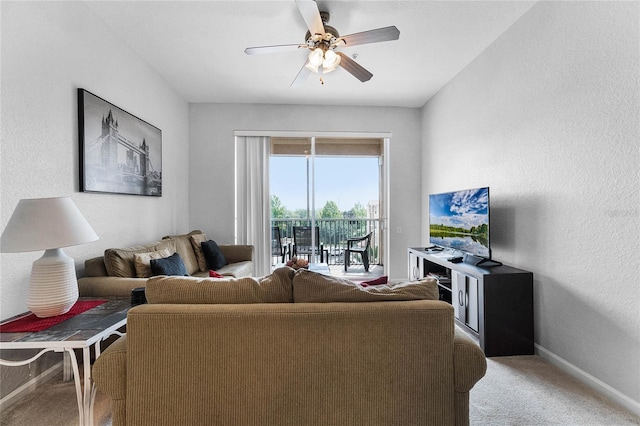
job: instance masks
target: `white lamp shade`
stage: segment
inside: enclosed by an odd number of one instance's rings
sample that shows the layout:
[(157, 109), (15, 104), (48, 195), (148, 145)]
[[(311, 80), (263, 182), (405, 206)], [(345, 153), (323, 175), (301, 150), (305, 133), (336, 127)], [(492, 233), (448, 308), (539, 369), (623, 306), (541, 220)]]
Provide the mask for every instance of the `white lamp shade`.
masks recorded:
[(55, 198), (25, 199), (20, 200), (0, 239), (0, 251), (13, 253), (42, 250), (65, 247), (86, 243), (98, 240), (98, 236), (70, 198), (66, 197)]

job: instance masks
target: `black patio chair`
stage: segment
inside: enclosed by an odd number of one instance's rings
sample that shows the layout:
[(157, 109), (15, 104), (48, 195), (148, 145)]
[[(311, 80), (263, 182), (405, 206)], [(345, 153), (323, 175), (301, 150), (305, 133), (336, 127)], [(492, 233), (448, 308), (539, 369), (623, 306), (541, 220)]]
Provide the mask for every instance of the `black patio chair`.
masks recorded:
[(328, 260), (328, 250), (325, 250), (323, 246), (320, 242), (320, 236), (319, 227), (315, 226), (315, 250), (312, 244), (312, 228), (309, 226), (293, 226), (293, 255), (296, 256), (304, 255), (308, 257), (309, 262), (312, 262), (311, 257), (313, 253), (320, 256), (320, 262), (324, 264), (324, 253), (327, 252), (327, 262)]
[(283, 244), (281, 235), (279, 227), (272, 227), (271, 240), (271, 248), (272, 258), (276, 257), (280, 258), (282, 263), (285, 263), (286, 257), (289, 256), (290, 258), (290, 249), (289, 244)]
[(369, 272), (369, 254), (370, 242), (373, 232), (370, 232), (369, 234), (363, 237), (353, 238), (349, 238), (347, 241), (347, 248), (345, 249), (344, 262), (344, 270), (347, 271), (347, 269), (350, 264), (350, 258), (351, 254), (360, 254), (364, 265), (365, 271)]

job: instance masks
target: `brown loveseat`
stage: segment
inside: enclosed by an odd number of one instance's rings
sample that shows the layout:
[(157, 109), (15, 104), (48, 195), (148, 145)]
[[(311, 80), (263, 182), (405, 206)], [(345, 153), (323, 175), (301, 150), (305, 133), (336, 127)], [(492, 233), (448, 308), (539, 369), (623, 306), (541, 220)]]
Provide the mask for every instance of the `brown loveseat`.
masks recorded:
[[(187, 273), (192, 276), (209, 277), (209, 269), (200, 246), (202, 241), (208, 241), (206, 236), (202, 231), (196, 230), (187, 234), (163, 237), (160, 241), (150, 244), (125, 248), (113, 248), (105, 250), (104, 256), (89, 259), (85, 261), (85, 276), (78, 279), (79, 295), (83, 297), (130, 296), (132, 289), (145, 286), (148, 278), (152, 275), (149, 267), (150, 257), (167, 256), (177, 252), (183, 262)], [(247, 277), (253, 275), (253, 245), (218, 245), (228, 264), (215, 271), (221, 275), (236, 277)]]
[(217, 280), (182, 277), (157, 277), (149, 279), (146, 290), (149, 303), (129, 310), (126, 336), (119, 339), (98, 358), (93, 368), (93, 378), (98, 387), (112, 398), (113, 425), (208, 425), (312, 426), (317, 425), (465, 425), (469, 423), (469, 391), (485, 373), (486, 361), (482, 350), (469, 339), (454, 332), (453, 307), (443, 301), (414, 299), (437, 298), (437, 285), (431, 280), (401, 284), (367, 287), (303, 270), (295, 272), (285, 266), (267, 277)]

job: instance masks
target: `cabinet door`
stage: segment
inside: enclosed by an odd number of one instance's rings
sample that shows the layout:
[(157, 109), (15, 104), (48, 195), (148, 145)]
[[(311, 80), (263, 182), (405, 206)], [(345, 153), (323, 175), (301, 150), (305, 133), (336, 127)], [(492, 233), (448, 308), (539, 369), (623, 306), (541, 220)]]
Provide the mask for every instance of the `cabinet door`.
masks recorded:
[(472, 329), (478, 333), (479, 313), (478, 306), (478, 279), (471, 277), (466, 276), (466, 281), (467, 286), (466, 301), (466, 309), (467, 313), (466, 318), (466, 324)]
[(424, 263), (422, 258), (411, 251), (409, 251), (409, 268), (408, 272), (409, 280), (413, 281), (414, 280), (419, 280), (423, 278), (424, 271), (423, 270), (423, 263)]
[(462, 322), (465, 322), (465, 302), (466, 282), (465, 275), (455, 271), (451, 271), (452, 289), (452, 303), (454, 310), (454, 317)]
[(452, 271), (452, 304), (454, 308), (454, 315), (458, 320), (477, 332), (479, 328), (478, 289), (478, 279), (473, 277), (467, 276), (459, 272)]

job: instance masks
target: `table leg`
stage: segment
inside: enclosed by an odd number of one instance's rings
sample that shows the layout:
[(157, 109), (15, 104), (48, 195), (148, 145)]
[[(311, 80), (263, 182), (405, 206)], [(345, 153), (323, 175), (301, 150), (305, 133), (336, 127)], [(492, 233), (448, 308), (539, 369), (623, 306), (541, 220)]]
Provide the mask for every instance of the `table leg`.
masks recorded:
[[(64, 362), (65, 370), (67, 369), (67, 363), (71, 364), (72, 374), (74, 378), (79, 415), (79, 426), (92, 425), (92, 419), (88, 418), (90, 410), (89, 408), (90, 398), (86, 395), (89, 395), (89, 388), (87, 384), (88, 380), (90, 381), (90, 369), (86, 367), (90, 363), (89, 354), (89, 348), (83, 348), (85, 368), (85, 392), (83, 398), (83, 393), (77, 360), (73, 348), (64, 348)], [(0, 360), (0, 365), (11, 366), (21, 366), (32, 362), (45, 353), (51, 351), (59, 351), (59, 348), (46, 348), (33, 357), (26, 360), (18, 361), (14, 361)], [(64, 371), (64, 376), (71, 373), (70, 371)]]
[(70, 355), (65, 351), (63, 353), (63, 382), (67, 382), (72, 380), (73, 378), (73, 371), (71, 365)]
[(90, 347), (86, 347), (82, 348), (83, 354), (83, 374), (84, 386), (82, 386), (79, 371), (78, 363), (73, 349), (66, 349), (70, 359), (73, 370), (78, 408), (79, 416), (79, 426), (92, 426), (93, 422), (92, 414), (93, 410), (92, 403), (92, 395), (93, 391), (90, 374), (91, 374), (90, 355)]
[(71, 364), (73, 371), (74, 380), (75, 384), (76, 394), (79, 416), (79, 425), (82, 426), (85, 424), (84, 413), (84, 403), (81, 382), (78, 365), (74, 349), (70, 348), (66, 348), (65, 351), (68, 353)]
[(88, 426), (92, 426), (93, 424), (91, 401), (92, 388), (91, 375), (90, 347), (85, 347), (87, 348), (83, 348), (83, 356), (84, 378), (84, 387), (83, 406), (84, 424)]
[[(96, 394), (97, 392), (97, 388), (91, 379), (91, 389), (89, 405), (89, 416), (91, 420), (90, 426), (94, 425), (93, 424), (94, 414), (94, 407)], [(94, 344), (94, 355), (96, 360), (101, 354), (101, 344), (102, 340), (99, 341)], [(117, 334), (121, 335), (123, 334), (118, 332)]]

